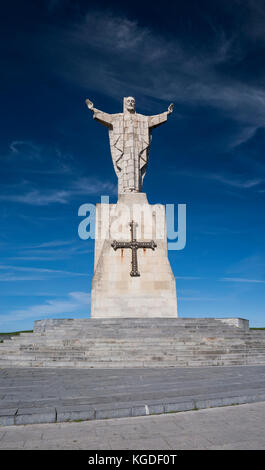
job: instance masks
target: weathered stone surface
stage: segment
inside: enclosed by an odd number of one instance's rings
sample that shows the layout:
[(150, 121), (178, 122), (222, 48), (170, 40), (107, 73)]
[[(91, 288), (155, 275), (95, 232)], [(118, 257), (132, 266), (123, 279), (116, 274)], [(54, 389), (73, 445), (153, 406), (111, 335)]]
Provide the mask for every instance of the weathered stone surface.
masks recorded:
[[(11, 409), (0, 408), (0, 426), (5, 426), (14, 425), (15, 423), (15, 416), (18, 410), (17, 408), (9, 408)], [(0, 402), (1, 404), (1, 400)]]
[(95, 419), (95, 410), (89, 405), (75, 404), (71, 404), (73, 405), (61, 406), (56, 406), (57, 418), (57, 422), (73, 421), (78, 420), (88, 420)]
[(237, 322), (238, 326), (231, 326), (221, 319), (203, 318), (197, 319), (193, 318), (99, 318), (97, 319), (74, 319), (42, 320), (35, 323), (34, 333), (26, 333), (0, 344), (0, 367), (12, 366), (17, 367), (60, 367), (103, 368), (158, 367), (209, 366), (265, 364), (265, 332), (247, 330), (248, 322), (241, 319)]
[[(90, 100), (86, 100), (87, 107), (93, 112), (94, 119), (108, 127), (113, 164), (118, 180), (118, 203), (111, 205), (105, 204), (97, 205), (96, 216), (95, 251), (95, 264), (91, 298), (91, 314), (92, 318), (115, 317), (177, 317), (177, 305), (175, 280), (167, 257), (167, 242), (165, 210), (162, 205), (149, 206), (145, 194), (141, 193), (143, 181), (146, 171), (152, 130), (165, 122), (173, 110), (173, 105), (169, 106), (168, 111), (154, 116), (145, 116), (135, 112), (135, 99), (131, 97), (125, 97), (123, 113), (109, 114), (96, 109)], [(117, 245), (130, 242), (129, 223), (137, 225), (137, 242), (147, 246), (126, 248)]]
[(168, 116), (173, 110), (173, 105), (171, 104), (166, 112), (152, 116), (146, 116), (136, 113), (135, 108), (135, 99), (132, 97), (125, 97), (123, 103), (123, 113), (109, 114), (96, 109), (90, 100), (86, 100), (87, 107), (93, 112), (93, 118), (108, 128), (111, 152), (114, 169), (118, 179), (118, 194), (136, 192), (141, 191), (144, 177), (146, 172), (151, 141), (152, 130), (167, 121)]
[(17, 414), (16, 413), (15, 424), (18, 425), (24, 424), (43, 423), (51, 423), (56, 422), (56, 411), (54, 407), (48, 407), (38, 408), (32, 407), (28, 407), (26, 408), (19, 408)]
[[(94, 275), (92, 282), (91, 303), (91, 318), (118, 317), (177, 317), (176, 282), (169, 263), (167, 252), (167, 243), (165, 209), (163, 205), (149, 205), (144, 193), (123, 194), (116, 205), (111, 205), (109, 214), (107, 205), (97, 205), (96, 216), (95, 256)], [(132, 254), (131, 249), (124, 249), (114, 250), (112, 245), (114, 240), (130, 242), (130, 221), (134, 221), (137, 225), (136, 230), (137, 241), (154, 241), (156, 245), (155, 249), (138, 248), (137, 255), (139, 277), (131, 277), (132, 263)], [(120, 216), (119, 225), (116, 221)]]
[(97, 319), (74, 319), (42, 320), (35, 323), (34, 333), (26, 333), (0, 344), (0, 367), (12, 366), (17, 367), (60, 367), (103, 368), (157, 367), (161, 368), (168, 367), (224, 365), (238, 365), (265, 364), (265, 332), (248, 330), (248, 322), (241, 319), (234, 323), (239, 326), (231, 326), (227, 320), (204, 318), (196, 319), (182, 318), (99, 318)]
[(245, 331), (249, 330), (249, 321), (245, 319), (239, 318), (220, 318), (219, 321), (231, 326), (236, 326), (236, 327), (244, 329)]

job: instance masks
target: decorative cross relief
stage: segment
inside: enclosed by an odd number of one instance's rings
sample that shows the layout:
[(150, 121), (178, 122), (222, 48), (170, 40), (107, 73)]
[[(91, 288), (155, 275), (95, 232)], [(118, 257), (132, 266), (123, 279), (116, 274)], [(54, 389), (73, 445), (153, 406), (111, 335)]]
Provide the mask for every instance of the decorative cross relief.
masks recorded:
[(134, 277), (140, 276), (140, 274), (138, 270), (137, 249), (140, 248), (151, 248), (154, 252), (154, 250), (157, 246), (155, 242), (152, 240), (149, 242), (140, 242), (136, 240), (136, 229), (135, 231), (137, 224), (133, 221), (131, 221), (129, 225), (130, 225), (131, 237), (131, 241), (129, 242), (121, 242), (114, 240), (112, 244), (111, 245), (116, 252), (117, 249), (130, 248), (132, 251), (132, 262), (131, 260), (132, 269), (130, 273), (131, 276)]

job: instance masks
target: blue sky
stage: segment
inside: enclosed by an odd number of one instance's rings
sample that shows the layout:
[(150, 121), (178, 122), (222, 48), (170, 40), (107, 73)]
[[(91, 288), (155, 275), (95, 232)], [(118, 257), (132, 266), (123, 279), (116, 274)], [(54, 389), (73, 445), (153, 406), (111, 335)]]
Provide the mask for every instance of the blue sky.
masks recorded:
[(187, 203), (187, 244), (184, 250), (168, 252), (177, 284), (179, 315), (185, 317), (241, 317), (249, 319), (251, 326), (265, 326), (265, 219), (264, 208), (265, 186), (265, 102), (264, 69), (265, 35), (265, 3), (258, 0), (159, 2), (145, 9), (142, 2), (90, 2), (78, 0), (29, 1), (25, 2), (10, 0), (1, 4), (1, 98), (0, 155), (1, 163), (0, 212), (1, 227), (0, 238), (0, 332), (32, 328), (34, 320), (43, 318), (88, 317), (90, 309), (89, 301), (93, 268), (93, 242), (78, 239), (78, 209), (81, 204), (100, 202), (100, 195), (109, 195), (112, 203), (116, 201), (117, 183), (111, 160), (106, 128), (94, 122), (83, 101), (89, 97), (98, 108), (111, 113), (122, 112), (122, 96), (135, 96), (138, 113), (156, 114), (166, 110), (171, 101), (176, 105), (167, 123), (154, 131), (148, 170), (143, 186), (150, 203)]

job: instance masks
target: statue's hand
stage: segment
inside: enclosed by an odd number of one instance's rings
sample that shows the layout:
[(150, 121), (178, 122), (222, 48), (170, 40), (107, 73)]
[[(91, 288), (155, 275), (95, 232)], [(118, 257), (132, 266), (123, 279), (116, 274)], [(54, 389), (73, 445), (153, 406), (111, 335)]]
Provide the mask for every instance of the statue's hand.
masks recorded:
[(168, 112), (169, 114), (173, 112), (174, 105), (175, 104), (171, 103), (168, 108)]
[(94, 106), (94, 104), (88, 99), (85, 100), (87, 107), (91, 110), (93, 110)]

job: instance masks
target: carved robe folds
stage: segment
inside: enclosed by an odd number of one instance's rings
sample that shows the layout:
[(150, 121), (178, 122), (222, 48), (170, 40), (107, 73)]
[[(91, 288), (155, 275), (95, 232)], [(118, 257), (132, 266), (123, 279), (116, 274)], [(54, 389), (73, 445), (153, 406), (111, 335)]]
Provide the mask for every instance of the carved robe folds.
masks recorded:
[(94, 108), (94, 119), (108, 127), (109, 131), (110, 146), (114, 169), (118, 179), (118, 193), (141, 192), (143, 181), (146, 171), (148, 161), (149, 151), (151, 140), (152, 129), (158, 126), (166, 121), (168, 116), (167, 112), (152, 116), (145, 116), (141, 114), (128, 112), (113, 114), (102, 112)]

